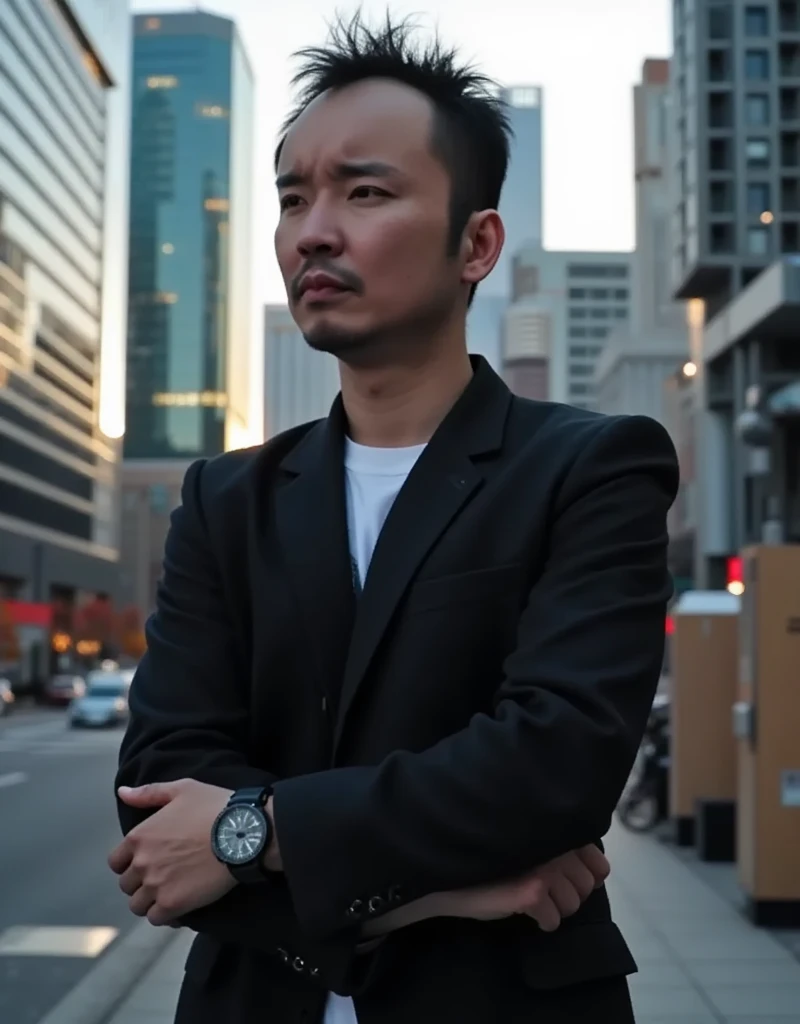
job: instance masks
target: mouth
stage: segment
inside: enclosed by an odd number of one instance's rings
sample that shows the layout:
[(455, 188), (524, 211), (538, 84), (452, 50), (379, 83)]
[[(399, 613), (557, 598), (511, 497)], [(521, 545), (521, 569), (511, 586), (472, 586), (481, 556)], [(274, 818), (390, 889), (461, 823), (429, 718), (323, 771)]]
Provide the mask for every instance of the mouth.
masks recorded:
[(300, 298), (311, 304), (329, 302), (352, 293), (352, 289), (348, 288), (333, 278), (327, 275), (310, 274), (301, 284)]

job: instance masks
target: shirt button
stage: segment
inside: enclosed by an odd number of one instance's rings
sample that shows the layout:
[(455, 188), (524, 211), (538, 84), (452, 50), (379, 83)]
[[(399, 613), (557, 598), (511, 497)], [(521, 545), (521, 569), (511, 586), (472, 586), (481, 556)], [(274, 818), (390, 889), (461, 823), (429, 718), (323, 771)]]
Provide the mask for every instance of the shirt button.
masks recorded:
[(381, 913), (385, 905), (385, 901), (383, 897), (379, 896), (374, 896), (369, 901), (368, 907), (370, 915), (376, 915)]

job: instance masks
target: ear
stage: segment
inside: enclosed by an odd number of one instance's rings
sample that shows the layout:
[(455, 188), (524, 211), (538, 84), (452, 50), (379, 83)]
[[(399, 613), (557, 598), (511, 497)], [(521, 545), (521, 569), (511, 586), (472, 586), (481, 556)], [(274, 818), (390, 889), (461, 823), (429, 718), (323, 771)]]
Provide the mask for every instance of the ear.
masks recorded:
[(498, 212), (494, 210), (486, 210), (472, 214), (465, 229), (463, 240), (465, 262), (461, 276), (462, 282), (472, 285), (480, 282), (486, 278), (495, 266), (500, 255), (505, 239), (505, 231), (503, 223)]

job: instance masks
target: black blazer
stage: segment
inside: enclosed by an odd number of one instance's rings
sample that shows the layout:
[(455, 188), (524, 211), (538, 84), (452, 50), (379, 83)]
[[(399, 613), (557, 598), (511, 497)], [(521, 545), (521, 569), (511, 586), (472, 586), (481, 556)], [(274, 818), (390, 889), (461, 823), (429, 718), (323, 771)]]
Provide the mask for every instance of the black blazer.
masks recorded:
[[(552, 935), (522, 916), (491, 923), (438, 919), (395, 932), (373, 953), (356, 954), (361, 921), (425, 894), (512, 877), (604, 835), (632, 764), (659, 679), (671, 582), (667, 567), (667, 514), (679, 483), (675, 451), (663, 427), (645, 417), (610, 417), (513, 397), (484, 360), (474, 359), (475, 376), (422, 454), (393, 506), (378, 542), (360, 599), (354, 596), (348, 552), (342, 458), (345, 418), (340, 398), (327, 419), (288, 431), (262, 447), (197, 462), (189, 469), (168, 538), (156, 612), (147, 625), (148, 649), (130, 690), (131, 721), (121, 749), (117, 786), (188, 777), (234, 789), (275, 780), (275, 816), (286, 873), (257, 886), (240, 887), (185, 922), (200, 933), (191, 952), (177, 1018), (183, 1024), (319, 1024), (327, 989), (354, 994), (360, 1024), (531, 1022), (554, 1024), (596, 1019), (631, 1021), (625, 976), (636, 969), (601, 889)], [(127, 833), (143, 815), (119, 804), (122, 827)]]

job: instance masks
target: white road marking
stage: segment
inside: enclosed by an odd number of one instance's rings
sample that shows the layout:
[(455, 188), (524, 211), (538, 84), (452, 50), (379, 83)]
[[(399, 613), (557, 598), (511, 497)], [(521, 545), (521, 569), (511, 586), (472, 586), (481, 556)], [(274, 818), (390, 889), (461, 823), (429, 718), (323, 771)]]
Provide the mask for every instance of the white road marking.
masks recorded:
[(117, 936), (118, 930), (111, 927), (41, 926), (13, 926), (0, 933), (0, 955), (21, 956), (52, 956), (90, 958), (97, 958)]
[(28, 777), (24, 772), (17, 771), (0, 775), (0, 789), (7, 788), (26, 782)]

